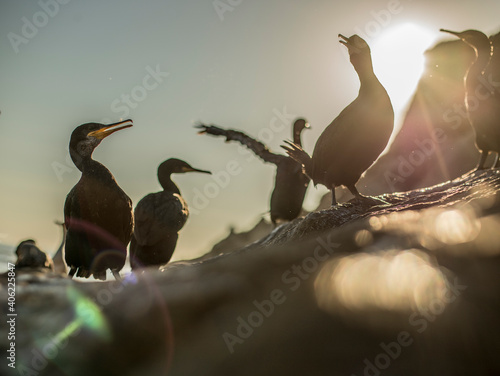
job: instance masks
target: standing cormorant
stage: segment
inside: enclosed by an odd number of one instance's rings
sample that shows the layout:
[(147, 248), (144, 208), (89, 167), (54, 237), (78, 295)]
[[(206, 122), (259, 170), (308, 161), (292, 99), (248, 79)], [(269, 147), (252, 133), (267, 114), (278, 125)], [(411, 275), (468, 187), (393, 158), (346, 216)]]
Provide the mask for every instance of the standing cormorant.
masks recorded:
[(498, 93), (492, 90), (485, 85), (484, 71), (490, 62), (491, 56), (491, 46), (490, 41), (484, 33), (476, 30), (467, 30), (462, 32), (458, 32), (442, 29), (440, 31), (452, 34), (459, 38), (475, 50), (476, 58), (467, 71), (465, 77), (465, 103), (469, 120), (476, 134), (476, 146), (481, 152), (480, 160), (476, 170), (481, 170), (485, 168), (484, 164), (490, 151), (500, 153), (500, 107), (498, 104)]
[(492, 54), (488, 70), (491, 75), (491, 79), (494, 85), (497, 92), (498, 99), (500, 100), (500, 95), (498, 95), (498, 92), (500, 92), (500, 36), (500, 32), (496, 34), (489, 37), (492, 48)]
[(179, 232), (186, 222), (189, 214), (187, 203), (183, 199), (177, 186), (171, 179), (171, 174), (176, 173), (197, 172), (211, 174), (211, 172), (194, 168), (182, 160), (172, 158), (163, 162), (159, 165), (157, 173), (158, 179), (163, 191), (149, 194), (139, 201), (134, 211), (135, 219), (135, 225), (130, 247), (130, 261), (132, 269), (136, 269), (148, 266), (160, 266), (169, 262), (175, 249)]
[(92, 159), (92, 153), (104, 138), (119, 130), (131, 127), (133, 124), (120, 125), (133, 122), (130, 119), (109, 125), (94, 123), (89, 123), (81, 125), (74, 130), (71, 136), (69, 148), (71, 158), (76, 166), (82, 173), (80, 180), (67, 195), (64, 207), (65, 223), (67, 234), (65, 249), (65, 257), (66, 263), (70, 269), (69, 276), (75, 275), (86, 278), (92, 275), (97, 279), (106, 280), (106, 269), (110, 269), (117, 280), (126, 258), (126, 247), (130, 240), (133, 228), (132, 201), (118, 185), (110, 171), (102, 164)]
[[(280, 221), (290, 221), (296, 218), (300, 214), (304, 198), (310, 179), (303, 173), (301, 165), (291, 158), (287, 156), (272, 153), (265, 145), (241, 132), (233, 130), (226, 130), (212, 125), (210, 126), (200, 124), (195, 127), (201, 128), (200, 134), (204, 133), (217, 136), (226, 136), (226, 142), (231, 141), (237, 141), (251, 150), (265, 162), (272, 163), (277, 166), (275, 181), (275, 186), (271, 196), (270, 205), (270, 210), (271, 220), (275, 225)], [(300, 118), (293, 123), (293, 139), (295, 144), (301, 146), (301, 134), (304, 129), (309, 128), (309, 124), (304, 119)]]
[(348, 48), (350, 60), (360, 79), (360, 87), (358, 97), (341, 112), (323, 132), (317, 141), (311, 158), (299, 145), (287, 142), (288, 146), (283, 146), (289, 155), (304, 166), (305, 171), (315, 184), (321, 183), (332, 191), (332, 206), (336, 205), (335, 186), (345, 185), (356, 198), (365, 198), (357, 190), (355, 186), (361, 175), (378, 157), (388, 143), (394, 124), (394, 114), (390, 99), (386, 91), (375, 75), (373, 69), (370, 49), (367, 43), (356, 34), (348, 38), (339, 33), (340, 42)]

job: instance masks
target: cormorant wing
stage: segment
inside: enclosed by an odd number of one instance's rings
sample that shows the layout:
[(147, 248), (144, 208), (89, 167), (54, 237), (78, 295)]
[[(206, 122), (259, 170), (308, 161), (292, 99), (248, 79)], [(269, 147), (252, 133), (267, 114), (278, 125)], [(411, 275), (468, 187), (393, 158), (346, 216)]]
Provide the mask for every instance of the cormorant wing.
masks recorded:
[(172, 232), (176, 233), (184, 226), (189, 214), (187, 205), (183, 198), (177, 194), (169, 192), (160, 192), (150, 194), (141, 199), (134, 210), (135, 220), (134, 235), (139, 245), (155, 245), (167, 234)]
[(216, 136), (222, 136), (226, 137), (226, 142), (232, 141), (236, 141), (245, 146), (253, 152), (265, 162), (276, 164), (280, 163), (287, 156), (272, 153), (266, 145), (242, 132), (230, 129), (225, 129), (212, 125), (208, 126), (203, 124), (200, 124), (195, 127), (203, 129), (197, 133), (201, 134), (205, 133)]
[[(356, 113), (358, 109), (358, 98), (345, 107), (341, 112), (323, 132), (317, 141), (313, 154), (314, 171), (313, 176), (318, 176), (316, 175), (321, 170), (323, 170), (323, 164), (328, 165), (332, 162), (331, 160), (332, 156), (340, 158), (342, 158), (340, 151), (343, 144), (350, 142), (351, 141), (346, 139), (345, 135), (352, 126), (354, 121), (352, 119), (356, 117), (363, 118), (362, 114)], [(337, 157), (336, 152), (340, 154)]]
[[(77, 191), (77, 185), (75, 185), (68, 194), (65, 201), (64, 208), (64, 225), (67, 230), (70, 222), (71, 221), (67, 220), (73, 216), (79, 216), (79, 206), (74, 204), (74, 202), (77, 198), (76, 199)], [(78, 211), (78, 213), (75, 212)]]

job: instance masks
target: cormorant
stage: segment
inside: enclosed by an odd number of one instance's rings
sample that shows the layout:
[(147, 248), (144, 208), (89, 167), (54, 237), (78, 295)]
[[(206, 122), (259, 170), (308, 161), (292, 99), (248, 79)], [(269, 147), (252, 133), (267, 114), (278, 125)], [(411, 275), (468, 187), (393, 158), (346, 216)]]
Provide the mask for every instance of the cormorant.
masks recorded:
[(69, 146), (70, 155), (75, 165), (82, 173), (80, 180), (67, 195), (64, 207), (65, 223), (67, 234), (65, 248), (65, 257), (66, 263), (70, 269), (69, 276), (73, 277), (75, 273), (80, 277), (88, 278), (92, 275), (97, 279), (106, 280), (106, 269), (110, 269), (117, 280), (126, 258), (126, 247), (130, 240), (133, 228), (132, 201), (118, 185), (110, 171), (102, 164), (92, 159), (92, 153), (104, 138), (119, 130), (131, 127), (133, 124), (121, 125), (127, 123), (132, 123), (132, 119), (108, 125), (89, 123), (78, 126), (72, 133)]
[(485, 169), (484, 164), (490, 151), (500, 153), (500, 107), (498, 104), (498, 98), (499, 94), (489, 88), (485, 84), (484, 72), (491, 60), (491, 46), (490, 41), (484, 33), (476, 30), (467, 30), (462, 32), (458, 32), (442, 29), (440, 31), (452, 34), (459, 38), (472, 48), (474, 49), (476, 58), (469, 68), (465, 76), (465, 103), (469, 120), (476, 134), (476, 146), (481, 151), (481, 155), (477, 170)]
[[(496, 34), (489, 37), (492, 48), (492, 54), (489, 66), (489, 70), (491, 74), (491, 78), (497, 92), (500, 92), (500, 36), (500, 32)], [(500, 95), (497, 94), (499, 98), (500, 101)]]
[(28, 239), (21, 242), (17, 247), (15, 252), (17, 257), (16, 263), (15, 265), (17, 269), (28, 268), (41, 268), (48, 269), (53, 271), (54, 267), (52, 259), (44, 252), (39, 249), (35, 241), (31, 239)]
[(340, 42), (348, 48), (350, 60), (360, 79), (360, 87), (358, 97), (341, 112), (323, 132), (317, 141), (311, 158), (299, 145), (287, 142), (287, 146), (282, 146), (290, 156), (303, 165), (306, 173), (313, 181), (315, 185), (319, 183), (324, 185), (332, 191), (332, 206), (336, 205), (335, 186), (345, 185), (356, 198), (365, 198), (357, 190), (355, 186), (361, 175), (376, 160), (387, 144), (393, 129), (394, 121), (394, 113), (390, 99), (386, 91), (375, 75), (373, 69), (370, 49), (367, 43), (356, 34), (348, 38), (339, 33)]
[[(494, 94), (497, 109), (500, 108), (500, 32), (496, 34), (489, 37), (491, 45), (492, 52), (490, 62), (485, 72), (487, 77), (488, 84), (491, 85), (490, 88)], [(496, 168), (500, 168), (500, 153), (497, 153), (497, 160), (494, 166)], [(496, 113), (500, 116), (500, 110)]]
[[(270, 205), (270, 210), (271, 220), (275, 225), (280, 221), (290, 221), (296, 218), (300, 214), (305, 194), (310, 180), (308, 176), (303, 173), (301, 165), (291, 158), (287, 156), (272, 153), (265, 145), (241, 132), (233, 130), (226, 130), (212, 125), (210, 126), (200, 124), (195, 127), (201, 128), (200, 134), (206, 133), (212, 135), (226, 137), (226, 142), (231, 141), (237, 141), (251, 150), (265, 162), (272, 163), (277, 166), (275, 181), (275, 186), (271, 196)], [(309, 128), (309, 124), (304, 119), (300, 118), (293, 123), (293, 142), (301, 147), (301, 134), (304, 129)]]
[(66, 274), (68, 271), (65, 263), (64, 262), (64, 247), (66, 239), (66, 228), (64, 223), (59, 221), (55, 221), (54, 223), (62, 227), (63, 235), (61, 243), (53, 258), (54, 266), (54, 271), (59, 273)]
[(186, 222), (189, 214), (187, 203), (183, 199), (177, 186), (171, 179), (171, 174), (176, 173), (197, 172), (211, 174), (211, 172), (194, 168), (182, 160), (172, 158), (163, 162), (159, 165), (157, 173), (158, 179), (164, 191), (148, 194), (139, 201), (134, 211), (135, 219), (135, 225), (130, 247), (130, 261), (132, 269), (136, 269), (148, 266), (160, 266), (169, 262), (175, 249), (179, 232)]

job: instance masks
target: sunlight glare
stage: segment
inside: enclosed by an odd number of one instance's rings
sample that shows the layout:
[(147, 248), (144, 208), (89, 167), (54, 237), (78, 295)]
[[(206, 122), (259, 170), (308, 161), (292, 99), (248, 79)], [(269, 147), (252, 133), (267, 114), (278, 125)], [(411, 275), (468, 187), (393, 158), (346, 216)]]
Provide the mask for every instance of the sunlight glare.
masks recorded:
[(420, 26), (410, 23), (406, 23), (387, 30), (376, 38), (371, 49), (373, 58), (374, 69), (377, 76), (386, 89), (391, 99), (396, 115), (404, 110), (415, 90), (424, 69), (424, 52), (431, 46), (437, 35)]
[(315, 281), (315, 293), (319, 306), (332, 313), (339, 312), (340, 308), (344, 308), (352, 312), (364, 312), (375, 310), (402, 312), (421, 307), (425, 307), (435, 300), (441, 300), (447, 290), (445, 277), (432, 259), (423, 251), (416, 249), (407, 250), (361, 253), (345, 256), (327, 263), (322, 269)]
[(474, 240), (479, 234), (481, 227), (481, 223), (475, 216), (473, 212), (470, 211), (466, 212), (458, 209), (456, 210), (451, 210), (443, 212), (436, 218), (435, 231), (436, 237), (444, 243), (452, 245), (466, 243)]

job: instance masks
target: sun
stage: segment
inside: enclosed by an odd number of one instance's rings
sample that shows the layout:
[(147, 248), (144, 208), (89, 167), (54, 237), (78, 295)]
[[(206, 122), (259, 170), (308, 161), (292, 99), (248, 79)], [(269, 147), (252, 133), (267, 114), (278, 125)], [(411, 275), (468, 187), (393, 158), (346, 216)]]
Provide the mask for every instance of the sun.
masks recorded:
[(381, 33), (374, 41), (371, 48), (372, 51), (374, 70), (377, 76), (386, 89), (391, 99), (396, 115), (400, 114), (404, 110), (415, 90), (424, 69), (424, 52), (430, 47), (437, 37), (437, 33), (433, 33), (427, 29), (412, 23), (407, 23), (390, 28)]

